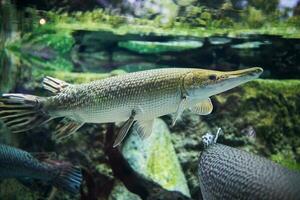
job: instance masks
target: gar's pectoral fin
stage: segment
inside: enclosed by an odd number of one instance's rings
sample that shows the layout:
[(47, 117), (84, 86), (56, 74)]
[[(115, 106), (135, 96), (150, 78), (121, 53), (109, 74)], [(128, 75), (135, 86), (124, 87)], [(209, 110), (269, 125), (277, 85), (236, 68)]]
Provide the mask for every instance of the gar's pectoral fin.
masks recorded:
[(177, 108), (176, 112), (173, 117), (172, 126), (174, 126), (176, 122), (183, 112), (186, 107), (188, 99), (188, 98), (189, 97), (186, 96), (182, 97), (182, 98)]
[(44, 89), (48, 90), (49, 91), (54, 94), (60, 93), (63, 89), (70, 85), (70, 84), (64, 81), (48, 76), (46, 76), (43, 80), (42, 84)]
[(56, 129), (52, 137), (55, 140), (59, 142), (67, 138), (77, 131), (84, 123), (73, 120), (68, 118), (63, 118), (56, 127)]
[(190, 108), (191, 111), (196, 114), (203, 115), (207, 115), (211, 113), (213, 109), (213, 105), (210, 99), (210, 98), (203, 100), (195, 105), (195, 106)]
[(137, 131), (142, 140), (149, 138), (148, 137), (151, 135), (154, 121), (154, 119), (150, 119), (152, 120), (142, 121), (137, 121), (135, 125), (137, 127)]
[(132, 111), (131, 115), (127, 121), (123, 124), (119, 132), (120, 133), (118, 133), (113, 145), (114, 148), (121, 144), (122, 140), (123, 141), (132, 125), (133, 125), (134, 121), (134, 116), (135, 118), (136, 112), (134, 111)]

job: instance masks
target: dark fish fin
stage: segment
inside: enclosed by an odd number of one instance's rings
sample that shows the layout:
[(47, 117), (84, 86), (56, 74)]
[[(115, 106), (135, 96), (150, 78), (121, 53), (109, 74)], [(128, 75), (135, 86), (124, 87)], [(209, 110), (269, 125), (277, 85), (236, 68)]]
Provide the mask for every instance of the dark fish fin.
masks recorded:
[(56, 188), (63, 190), (75, 195), (75, 194), (79, 193), (82, 180), (82, 173), (80, 168), (79, 167), (75, 167), (70, 164), (63, 164), (58, 168), (60, 168), (60, 172), (58, 176), (58, 177), (55, 178), (52, 183)]
[(154, 119), (150, 119), (152, 120), (144, 121), (137, 121), (135, 124), (137, 131), (142, 140), (146, 139), (151, 135), (154, 121)]
[(0, 98), (0, 120), (3, 120), (4, 124), (13, 132), (23, 132), (29, 130), (50, 120), (51, 120), (50, 116), (45, 113), (42, 108), (44, 99), (43, 97), (33, 96), (34, 95), (14, 94), (3, 94)]
[(44, 89), (45, 89), (53, 93), (54, 94), (60, 93), (63, 89), (70, 85), (70, 84), (64, 81), (48, 76), (46, 76), (43, 80), (42, 84)]
[(37, 159), (41, 161), (47, 160), (48, 159), (52, 159), (57, 157), (57, 154), (54, 152), (31, 152), (30, 154)]
[(120, 133), (118, 133), (113, 145), (114, 148), (121, 144), (122, 140), (123, 141), (132, 125), (134, 122), (135, 111), (132, 111), (132, 113), (128, 120), (123, 124), (119, 132)]
[(63, 140), (71, 135), (77, 131), (84, 123), (80, 122), (67, 118), (63, 118), (56, 127), (55, 129), (56, 129), (52, 137), (55, 140), (59, 142)]
[(31, 187), (34, 181), (34, 179), (27, 177), (20, 177), (22, 178), (17, 178), (18, 181), (22, 184), (27, 187)]

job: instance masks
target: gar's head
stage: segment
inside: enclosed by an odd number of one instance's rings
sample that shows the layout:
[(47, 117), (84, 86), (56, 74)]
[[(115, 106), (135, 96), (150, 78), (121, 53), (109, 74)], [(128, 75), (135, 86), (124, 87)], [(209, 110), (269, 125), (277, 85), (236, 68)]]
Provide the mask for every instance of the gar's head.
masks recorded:
[(259, 76), (263, 71), (263, 69), (258, 67), (255, 67), (247, 69), (234, 71), (229, 71), (227, 72), (210, 70), (196, 69), (187, 74), (184, 78), (183, 85), (184, 89), (189, 96), (195, 97), (206, 98), (211, 96), (228, 90), (259, 77)]

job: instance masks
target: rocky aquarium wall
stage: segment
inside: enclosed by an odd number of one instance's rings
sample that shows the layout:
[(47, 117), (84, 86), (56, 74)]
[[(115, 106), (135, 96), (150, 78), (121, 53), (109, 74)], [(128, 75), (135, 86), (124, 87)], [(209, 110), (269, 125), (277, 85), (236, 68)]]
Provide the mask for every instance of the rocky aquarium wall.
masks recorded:
[[(44, 77), (50, 76), (72, 84), (79, 84), (119, 76), (133, 72), (161, 68), (197, 68), (224, 71), (231, 71), (260, 66), (264, 71), (260, 78), (220, 94), (211, 97), (213, 108), (212, 114), (200, 116), (194, 114), (189, 110), (185, 110), (173, 127), (173, 115), (166, 115), (155, 119), (150, 137), (144, 140), (139, 137), (138, 131), (134, 125), (120, 147), (114, 149), (112, 145), (120, 128), (120, 123), (94, 124), (87, 123), (65, 140), (58, 142), (52, 138), (59, 118), (21, 133), (13, 133), (0, 118), (0, 142), (23, 150), (35, 155), (46, 154), (52, 160), (64, 160), (81, 167), (83, 177), (79, 193), (72, 195), (53, 187), (51, 183), (25, 177), (17, 177), (10, 179), (3, 179), (0, 170), (0, 199), (32, 200), (37, 199), (120, 200), (157, 199), (202, 199), (198, 174), (199, 156), (203, 149), (201, 137), (207, 133), (215, 133), (221, 127), (223, 134), (219, 136), (218, 143), (246, 151), (265, 158), (299, 174), (300, 168), (300, 15), (300, 2), (296, 0), (216, 0), (212, 1), (184, 0), (115, 0), (37, 1), (2, 0), (0, 4), (0, 94), (9, 93), (19, 93), (43, 96), (53, 95), (44, 90), (41, 83)], [(6, 165), (3, 159), (6, 152), (0, 152), (0, 168)], [(6, 114), (1, 108), (4, 104), (0, 103), (0, 117)], [(15, 164), (10, 164), (12, 170)]]

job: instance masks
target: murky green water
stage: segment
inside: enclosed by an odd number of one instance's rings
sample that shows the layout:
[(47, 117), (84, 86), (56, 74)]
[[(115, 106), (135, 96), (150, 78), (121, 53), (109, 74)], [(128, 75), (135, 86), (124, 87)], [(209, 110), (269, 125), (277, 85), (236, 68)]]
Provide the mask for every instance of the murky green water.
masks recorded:
[[(116, 127), (111, 124), (86, 124), (69, 139), (61, 144), (51, 139), (56, 121), (20, 134), (12, 134), (2, 122), (0, 126), (0, 142), (32, 152), (56, 152), (59, 160), (67, 160), (82, 167), (84, 174), (82, 190), (75, 198), (63, 192), (55, 193), (57, 199), (159, 199), (169, 199), (189, 197), (193, 199), (202, 199), (197, 172), (202, 135), (208, 132), (215, 132), (220, 126), (225, 134), (219, 138), (221, 143), (248, 151), (272, 160), (286, 167), (299, 170), (300, 152), (299, 126), (300, 122), (300, 4), (298, 0), (289, 1), (281, 0), (265, 1), (251, 0), (211, 1), (177, 0), (158, 1), (154, 0), (92, 1), (13, 1), (5, 0), (0, 2), (0, 93), (19, 93), (49, 96), (43, 89), (41, 83), (44, 76), (52, 76), (70, 83), (83, 83), (132, 72), (160, 68), (197, 68), (226, 71), (255, 67), (261, 67), (265, 70), (260, 79), (211, 98), (214, 106), (212, 114), (201, 117), (186, 111), (176, 125), (172, 126), (171, 116), (163, 116), (161, 121), (157, 121), (154, 130), (158, 134), (145, 144), (133, 133), (119, 151), (110, 147), (116, 134)], [(40, 186), (35, 182), (24, 183), (0, 181), (0, 199), (28, 199), (49, 198), (52, 187), (46, 184)], [(172, 189), (181, 193), (171, 193)]]

